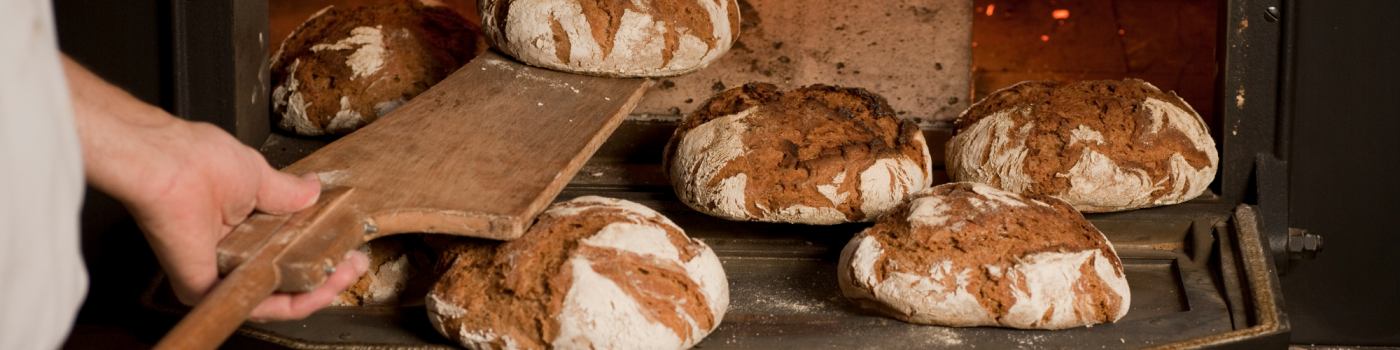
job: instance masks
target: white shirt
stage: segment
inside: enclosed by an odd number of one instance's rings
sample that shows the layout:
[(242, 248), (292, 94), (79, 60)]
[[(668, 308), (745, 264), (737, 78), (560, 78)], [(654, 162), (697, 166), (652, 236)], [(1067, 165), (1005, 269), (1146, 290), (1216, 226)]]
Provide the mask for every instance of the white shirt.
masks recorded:
[(0, 349), (54, 349), (61, 346), (71, 328), (86, 291), (88, 282), (81, 255), (78, 225), (84, 185), (80, 145), (76, 134), (69, 92), (59, 58), (50, 0), (0, 0)]

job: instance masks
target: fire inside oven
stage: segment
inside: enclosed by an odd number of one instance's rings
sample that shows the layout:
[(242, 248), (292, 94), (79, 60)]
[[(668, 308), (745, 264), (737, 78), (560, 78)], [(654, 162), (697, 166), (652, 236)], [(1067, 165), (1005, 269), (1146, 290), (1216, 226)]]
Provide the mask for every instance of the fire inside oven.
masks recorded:
[[(1236, 209), (1237, 197), (1222, 198), (1220, 179), (1201, 198), (1176, 206), (1088, 216), (1122, 255), (1132, 293), (1132, 309), (1120, 322), (1058, 331), (1030, 331), (988, 327), (950, 328), (908, 324), (863, 310), (841, 296), (836, 277), (836, 257), (851, 235), (868, 225), (807, 226), (732, 222), (706, 216), (679, 204), (661, 167), (661, 150), (682, 117), (716, 92), (753, 81), (770, 82), (788, 88), (817, 83), (861, 87), (883, 95), (901, 117), (918, 122), (935, 157), (936, 183), (948, 182), (942, 171), (943, 144), (951, 135), (951, 121), (974, 102), (1000, 89), (1028, 80), (1073, 81), (1136, 78), (1177, 94), (1202, 115), (1218, 144), (1227, 144), (1222, 131), (1222, 63), (1223, 32), (1250, 25), (1247, 20), (1235, 25), (1219, 0), (1135, 1), (882, 0), (869, 2), (740, 0), (742, 34), (728, 55), (698, 73), (658, 80), (632, 114), (573, 179), (557, 200), (593, 194), (626, 199), (657, 209), (718, 251), (730, 280), (731, 308), (720, 327), (696, 347), (713, 348), (1118, 348), (1199, 348), (1288, 338), (1272, 296), (1278, 282), (1262, 276), (1273, 274), (1253, 209)], [(449, 348), (453, 345), (429, 326), (422, 303), (408, 296), (397, 306), (328, 308), (304, 321), (245, 325), (238, 335), (290, 348), (340, 347)], [(351, 7), (377, 3), (371, 0), (311, 1), (269, 1), (270, 52), (305, 19), (326, 6)], [(262, 149), (274, 167), (289, 165), (327, 142), (274, 132)], [(477, 23), (476, 0), (440, 1)], [(155, 305), (175, 305), (157, 295)], [(401, 239), (419, 242), (424, 237), (408, 235)]]

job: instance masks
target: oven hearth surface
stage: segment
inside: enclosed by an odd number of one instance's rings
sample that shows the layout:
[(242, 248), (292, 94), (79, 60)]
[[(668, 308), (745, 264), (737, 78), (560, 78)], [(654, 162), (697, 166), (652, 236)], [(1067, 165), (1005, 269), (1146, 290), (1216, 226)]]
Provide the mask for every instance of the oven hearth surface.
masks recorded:
[[(1140, 348), (1158, 346), (1201, 348), (1232, 342), (1257, 342), (1279, 333), (1276, 321), (1271, 330), (1263, 320), (1275, 310), (1250, 296), (1276, 293), (1277, 281), (1256, 276), (1273, 273), (1263, 259), (1248, 260), (1249, 236), (1258, 244), (1258, 230), (1238, 229), (1232, 206), (1210, 192), (1195, 200), (1177, 205), (1128, 212), (1086, 215), (1109, 239), (1123, 260), (1133, 298), (1129, 313), (1120, 322), (1057, 331), (1025, 330), (988, 327), (956, 328), (908, 324), (858, 307), (843, 297), (837, 285), (836, 266), (841, 249), (853, 235), (871, 224), (819, 226), (726, 221), (697, 212), (679, 202), (661, 171), (659, 151), (675, 127), (675, 123), (625, 121), (560, 194), (556, 202), (590, 194), (631, 200), (661, 212), (692, 236), (709, 244), (721, 259), (730, 283), (730, 308), (720, 326), (696, 347), (705, 349), (908, 348), (928, 349), (949, 348)], [(335, 348), (453, 348), (449, 340), (435, 333), (422, 305), (407, 307), (330, 307), (302, 321), (246, 324), (236, 334), (243, 339), (294, 349)], [(328, 143), (326, 139), (303, 139), (274, 134), (261, 150), (274, 166), (283, 167)], [(151, 307), (179, 314), (178, 302), (157, 282), (147, 297)], [(934, 155), (940, 155), (949, 130), (925, 129)], [(935, 156), (935, 173), (942, 173), (942, 157)]]

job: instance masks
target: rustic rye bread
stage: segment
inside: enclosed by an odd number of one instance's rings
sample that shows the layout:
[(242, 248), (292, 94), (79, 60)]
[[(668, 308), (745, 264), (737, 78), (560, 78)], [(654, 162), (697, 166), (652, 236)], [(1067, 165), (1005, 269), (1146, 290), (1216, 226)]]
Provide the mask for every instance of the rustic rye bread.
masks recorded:
[(684, 349), (696, 344), (718, 326), (728, 306), (728, 283), (716, 254), (703, 243), (689, 238), (668, 219), (653, 210), (629, 201), (588, 196), (551, 205), (522, 237), (497, 246), (477, 242), (455, 248), (453, 257), (443, 262), (452, 265), (426, 298), (430, 321), (440, 333), (470, 349)]
[(438, 82), (487, 48), (477, 27), (450, 8), (424, 5), (417, 1), (399, 1), (343, 10), (330, 6), (313, 15), (286, 38), (272, 60), (270, 71), (274, 86), (272, 97), (274, 119), (280, 128), (300, 135), (347, 134), (389, 113)]
[(530, 65), (583, 74), (616, 77), (653, 77), (681, 75), (703, 68), (723, 55), (737, 39), (739, 32), (739, 10), (736, 0), (480, 0), (479, 7), (483, 29), (493, 47)]
[(1118, 320), (1127, 313), (1131, 297), (1120, 259), (1102, 234), (1069, 205), (1052, 197), (1039, 195), (1021, 196), (978, 183), (947, 183), (916, 193), (873, 225), (855, 236), (842, 251), (838, 271), (839, 284), (844, 295), (861, 306), (912, 323), (962, 327), (993, 326), (1032, 329), (1062, 329)]
[(679, 199), (699, 212), (731, 220), (819, 224), (871, 221), (900, 202), (907, 195), (932, 184), (932, 162), (922, 133), (914, 122), (898, 119), (884, 99), (863, 89), (814, 85), (783, 93), (771, 84), (752, 83), (717, 94), (681, 122), (666, 147), (664, 165)]
[(367, 255), (370, 259), (369, 270), (343, 292), (332, 302), (332, 306), (396, 306), (408, 302), (421, 299), (426, 292), (436, 280), (433, 268), (437, 255), (424, 241), (422, 235), (407, 234), (382, 237), (363, 244), (356, 249)]
[(1122, 81), (1084, 81), (1067, 84), (1042, 81), (1024, 82), (994, 93), (964, 112), (956, 123), (955, 136), (947, 142), (947, 171), (954, 181), (980, 182), (1021, 194), (1045, 194), (1064, 200), (1083, 212), (1109, 212), (1181, 203), (1199, 196), (1214, 179), (1219, 157), (1205, 122), (1187, 103), (1171, 92), (1165, 93), (1141, 80), (1127, 79)]

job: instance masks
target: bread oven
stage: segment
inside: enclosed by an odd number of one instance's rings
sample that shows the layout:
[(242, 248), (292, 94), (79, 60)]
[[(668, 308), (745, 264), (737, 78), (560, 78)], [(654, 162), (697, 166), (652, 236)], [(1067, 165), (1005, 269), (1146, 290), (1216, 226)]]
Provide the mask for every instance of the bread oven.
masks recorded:
[[(1193, 0), (1161, 2), (1044, 2), (979, 0), (877, 1), (869, 2), (740, 0), (742, 35), (728, 54), (708, 68), (689, 75), (658, 79), (641, 103), (570, 182), (557, 201), (591, 194), (626, 199), (660, 211), (718, 252), (730, 280), (731, 308), (720, 327), (696, 347), (709, 348), (1190, 348), (1285, 348), (1290, 329), (1277, 276), (1292, 260), (1321, 250), (1321, 238), (1287, 227), (1287, 147), (1289, 127), (1291, 65), (1289, 9), (1279, 0)], [(1134, 301), (1128, 314), (1119, 322), (1057, 331), (1033, 331), (996, 328), (953, 328), (912, 325), (865, 311), (843, 297), (837, 285), (836, 262), (847, 239), (868, 225), (805, 226), (726, 221), (696, 212), (678, 201), (661, 166), (662, 150), (681, 117), (718, 91), (757, 80), (789, 88), (818, 83), (863, 87), (886, 97), (899, 116), (919, 123), (935, 160), (935, 184), (949, 181), (942, 173), (945, 142), (952, 136), (951, 122), (972, 103), (1001, 88), (1026, 80), (1124, 79), (1137, 77), (1180, 95), (1204, 117), (1220, 150), (1220, 169), (1206, 194), (1184, 204), (1114, 213), (1085, 215), (1107, 236), (1123, 260)], [(294, 27), (328, 1), (174, 2), (175, 109), (179, 115), (201, 115), (261, 150), (275, 167), (286, 166), (333, 140), (298, 137), (273, 131), (268, 122), (268, 55)], [(243, 325), (229, 345), (274, 345), (289, 348), (455, 348), (432, 329), (420, 307), (338, 307), (324, 310), (303, 321)], [(180, 313), (178, 303), (158, 287), (146, 295), (149, 307)], [(470, 19), (477, 17), (473, 1), (447, 1)], [(370, 0), (333, 1), (337, 6), (358, 5)]]

